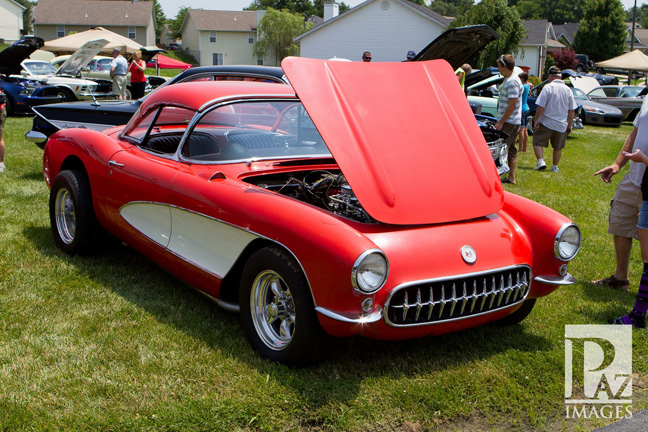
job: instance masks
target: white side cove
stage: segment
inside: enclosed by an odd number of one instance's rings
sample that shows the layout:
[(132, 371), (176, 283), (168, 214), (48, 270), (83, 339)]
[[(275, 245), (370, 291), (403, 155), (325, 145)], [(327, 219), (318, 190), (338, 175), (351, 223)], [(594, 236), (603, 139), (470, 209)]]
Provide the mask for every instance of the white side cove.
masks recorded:
[(126, 221), (148, 238), (166, 248), (172, 253), (184, 260), (193, 264), (214, 275), (222, 278), (231, 268), (246, 246), (259, 236), (215, 219), (165, 204), (160, 204), (139, 202), (126, 205), (119, 212)]

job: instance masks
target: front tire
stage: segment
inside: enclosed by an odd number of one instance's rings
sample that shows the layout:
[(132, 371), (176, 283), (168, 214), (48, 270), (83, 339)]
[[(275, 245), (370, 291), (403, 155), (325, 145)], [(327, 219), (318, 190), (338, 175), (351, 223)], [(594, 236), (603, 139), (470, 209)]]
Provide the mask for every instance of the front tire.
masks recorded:
[(79, 170), (61, 171), (53, 181), (49, 200), (51, 227), (56, 245), (63, 251), (69, 254), (86, 253), (90, 252), (96, 244), (98, 225), (93, 208), (89, 181), (85, 173)]
[(524, 301), (521, 307), (517, 309), (514, 313), (502, 319), (497, 321), (496, 324), (500, 326), (511, 326), (517, 324), (521, 322), (530, 314), (534, 307), (537, 299), (529, 299)]
[(251, 345), (262, 357), (291, 366), (303, 366), (315, 363), (322, 359), (328, 337), (322, 329), (317, 318), (310, 290), (304, 274), (294, 258), (278, 247), (266, 247), (254, 253), (245, 265), (239, 291), (239, 297), (242, 326)]

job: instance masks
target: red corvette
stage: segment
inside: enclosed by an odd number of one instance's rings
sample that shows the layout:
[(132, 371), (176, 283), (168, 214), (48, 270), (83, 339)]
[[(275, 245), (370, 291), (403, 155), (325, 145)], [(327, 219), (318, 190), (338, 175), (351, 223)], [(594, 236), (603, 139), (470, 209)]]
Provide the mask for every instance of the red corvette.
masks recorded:
[(82, 129), (60, 130), (49, 139), (44, 154), (44, 176), (50, 188), (50, 218), (56, 244), (67, 253), (83, 253), (100, 246), (106, 237), (115, 236), (191, 286), (213, 297), (223, 308), (238, 312), (251, 345), (264, 357), (295, 366), (319, 360), (331, 336), (361, 335), (377, 339), (404, 339), (451, 332), (496, 321), (506, 324), (518, 323), (530, 313), (537, 299), (573, 281), (566, 264), (577, 254), (581, 243), (581, 232), (570, 220), (546, 207), (504, 191), (483, 136), (449, 64), (442, 60), (400, 63), (360, 63), (288, 58), (281, 64), (293, 86), (246, 82), (212, 82), (180, 84), (160, 89), (148, 97), (126, 127), (117, 127), (100, 132)]

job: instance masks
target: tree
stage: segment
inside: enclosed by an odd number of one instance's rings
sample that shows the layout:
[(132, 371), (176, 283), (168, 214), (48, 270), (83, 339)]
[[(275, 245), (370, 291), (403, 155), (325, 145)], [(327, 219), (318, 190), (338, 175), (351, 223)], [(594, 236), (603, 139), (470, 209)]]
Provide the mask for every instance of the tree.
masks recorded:
[(627, 32), (624, 21), (625, 13), (620, 0), (591, 0), (586, 3), (583, 11), (584, 16), (574, 36), (573, 46), (576, 52), (587, 54), (595, 61), (600, 61), (621, 55), (623, 53)]
[(428, 7), (435, 12), (439, 13), (440, 15), (447, 16), (455, 17), (460, 14), (464, 13), (468, 10), (473, 6), (473, 0), (433, 0)]
[(508, 53), (515, 54), (519, 51), (518, 46), (526, 36), (526, 29), (517, 11), (514, 7), (509, 7), (504, 0), (482, 0), (481, 2), (457, 17), (450, 26), (452, 28), (468, 25), (487, 24), (499, 34), (500, 39), (492, 42), (479, 52), (476, 57), (470, 60), (472, 65), (477, 65), (478, 68), (483, 68), (495, 64), (496, 60), (500, 55)]
[(554, 51), (552, 55), (556, 66), (561, 69), (573, 69), (577, 66), (578, 62), (576, 58), (576, 54), (574, 50), (570, 48), (565, 48)]
[(169, 31), (172, 38), (177, 39), (182, 37), (181, 31), (181, 27), (185, 17), (189, 8), (183, 5), (179, 10), (174, 20), (166, 20), (169, 27)]
[(28, 0), (16, 0), (18, 3), (26, 8), (23, 12), (23, 34), (32, 34), (32, 30), (31, 26), (33, 6), (35, 5), (35, 2), (31, 2)]
[[(270, 8), (277, 10), (286, 10), (291, 13), (300, 14), (307, 17), (314, 16), (323, 16), (324, 4), (327, 0), (253, 0), (253, 2), (248, 6), (243, 9), (246, 10), (267, 10)], [(349, 6), (342, 2), (343, 3), (339, 3), (339, 12), (342, 13), (349, 10)], [(416, 0), (413, 2), (418, 3), (424, 1), (422, 0)]]
[(515, 6), (521, 18), (525, 20), (538, 19), (542, 19), (542, 10), (539, 2), (531, 0), (522, 0)]
[(255, 54), (260, 57), (271, 54), (279, 61), (288, 56), (295, 56), (299, 54), (299, 45), (293, 39), (302, 33), (313, 25), (309, 23), (306, 23), (301, 15), (291, 13), (287, 11), (279, 11), (269, 7), (259, 24), (258, 31), (258, 40), (255, 46)]
[(562, 24), (570, 22), (578, 22), (582, 19), (585, 0), (539, 0), (540, 6), (542, 12), (541, 17), (549, 21), (554, 24)]
[(167, 19), (160, 4), (158, 0), (153, 0), (154, 13), (156, 18), (157, 27), (156, 32), (156, 38), (159, 38), (162, 30), (163, 25), (167, 22)]

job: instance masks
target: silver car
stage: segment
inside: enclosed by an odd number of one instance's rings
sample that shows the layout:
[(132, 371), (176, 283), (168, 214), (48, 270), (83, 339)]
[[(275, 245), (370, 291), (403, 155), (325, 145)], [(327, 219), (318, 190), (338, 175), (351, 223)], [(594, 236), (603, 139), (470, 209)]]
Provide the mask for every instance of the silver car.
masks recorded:
[(613, 106), (617, 107), (623, 114), (624, 120), (629, 121), (633, 121), (636, 116), (640, 111), (644, 96), (639, 96), (644, 88), (643, 86), (605, 85), (593, 89), (587, 94), (591, 100)]

